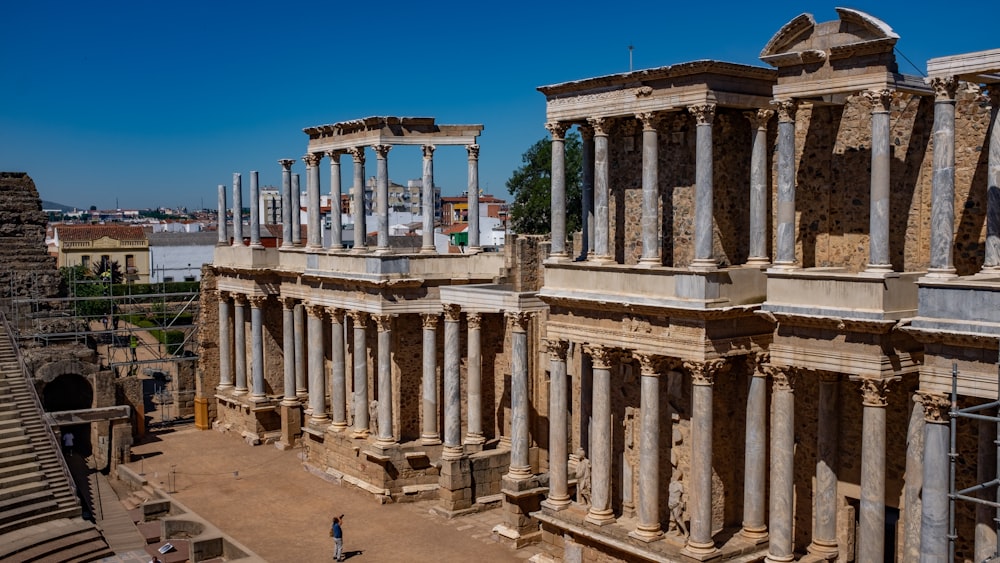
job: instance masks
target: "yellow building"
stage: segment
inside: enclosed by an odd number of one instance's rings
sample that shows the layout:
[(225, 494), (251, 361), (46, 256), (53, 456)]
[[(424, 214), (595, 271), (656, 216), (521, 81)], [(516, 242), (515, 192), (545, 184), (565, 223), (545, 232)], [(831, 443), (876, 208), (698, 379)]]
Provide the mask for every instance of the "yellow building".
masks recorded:
[(53, 237), (57, 253), (57, 263), (58, 267), (82, 265), (88, 268), (96, 268), (103, 262), (118, 263), (127, 282), (149, 283), (149, 244), (144, 230), (138, 226), (112, 225), (59, 225), (54, 227)]

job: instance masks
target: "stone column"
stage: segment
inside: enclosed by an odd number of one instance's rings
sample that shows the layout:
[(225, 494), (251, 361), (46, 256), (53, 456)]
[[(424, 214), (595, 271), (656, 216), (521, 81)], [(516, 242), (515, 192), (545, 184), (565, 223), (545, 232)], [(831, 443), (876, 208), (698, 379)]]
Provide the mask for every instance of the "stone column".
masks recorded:
[(478, 162), (480, 146), (476, 144), (466, 146), (468, 156), (468, 252), (479, 252), (481, 249), (480, 238), (479, 193)]
[(294, 362), (296, 395), (301, 402), (307, 402), (308, 394), (306, 338), (308, 338), (305, 308), (305, 304), (297, 303), (293, 310), (293, 318), (295, 338), (294, 351)]
[(552, 121), (545, 126), (551, 135), (551, 256), (556, 259), (563, 259), (567, 257), (565, 245), (566, 235), (566, 227), (565, 216), (566, 212), (565, 189), (565, 134), (569, 125)]
[(549, 409), (549, 491), (544, 504), (547, 508), (557, 511), (567, 508), (571, 502), (568, 486), (568, 436), (569, 388), (567, 378), (566, 360), (568, 341), (552, 340), (548, 342), (550, 365)]
[(242, 211), (242, 186), (240, 173), (233, 173), (233, 237), (232, 246), (243, 246)]
[(263, 347), (263, 308), (268, 299), (268, 295), (254, 295), (249, 297), (251, 309), (251, 365), (252, 385), (251, 400), (257, 402), (266, 401), (265, 389)]
[(353, 163), (353, 185), (352, 189), (354, 212), (354, 234), (353, 251), (360, 253), (367, 252), (366, 241), (367, 228), (366, 221), (364, 184), (365, 180), (365, 147), (353, 147), (347, 151), (352, 155)]
[(768, 354), (757, 354), (754, 358), (754, 368), (751, 374), (746, 406), (744, 492), (744, 509), (741, 535), (754, 543), (761, 543), (769, 538), (766, 524), (767, 454), (767, 384), (765, 366), (769, 359)]
[(308, 346), (308, 395), (311, 412), (311, 421), (319, 423), (327, 421), (329, 418), (326, 412), (326, 388), (324, 374), (324, 364), (325, 358), (323, 321), (325, 312), (325, 306), (310, 303), (306, 308), (308, 315), (308, 326), (307, 330)]
[(863, 93), (872, 105), (871, 116), (872, 143), (871, 148), (870, 222), (869, 233), (870, 242), (869, 246), (870, 256), (866, 272), (892, 272), (892, 266), (889, 254), (890, 170), (891, 153), (892, 149), (890, 134), (890, 116), (889, 112), (893, 96), (893, 90), (884, 89), (875, 91), (867, 91)]
[[(977, 483), (984, 483), (992, 481), (997, 478), (997, 432), (998, 422), (991, 420), (978, 420)], [(976, 521), (974, 551), (975, 549), (975, 561), (988, 561), (997, 554), (997, 537), (994, 519), (997, 509), (991, 506), (983, 504), (976, 504)], [(998, 501), (998, 492), (996, 488), (991, 487), (979, 491), (978, 497), (983, 500), (993, 502)], [(997, 416), (995, 407), (981, 413), (986, 416)]]
[(342, 151), (336, 150), (325, 152), (330, 161), (330, 176), (331, 226), (330, 249), (335, 250), (343, 249), (343, 231), (341, 205), (342, 190), (341, 183), (341, 166), (340, 159)]
[(378, 433), (376, 444), (385, 447), (390, 446), (396, 442), (393, 425), (393, 403), (394, 397), (392, 381), (392, 351), (391, 347), (392, 337), (392, 316), (387, 314), (374, 315), (377, 329), (378, 379)]
[(217, 224), (218, 240), (217, 245), (221, 246), (225, 245), (229, 245), (229, 240), (227, 232), (227, 218), (226, 187), (220, 184), (218, 187), (218, 201)]
[(259, 176), (257, 171), (251, 171), (250, 182), (250, 198), (251, 202), (250, 209), (250, 246), (253, 248), (263, 248), (260, 232), (260, 208), (261, 202), (259, 186)]
[(641, 379), (639, 485), (638, 502), (638, 521), (636, 529), (628, 535), (648, 543), (657, 539), (663, 535), (660, 525), (660, 509), (659, 505), (660, 485), (659, 477), (660, 471), (660, 391), (657, 358), (649, 354), (641, 354), (637, 356), (640, 362)]
[(987, 234), (985, 248), (984, 270), (994, 273), (1000, 268), (1000, 90), (1000, 84), (992, 83), (988, 87), (991, 106), (991, 121), (988, 154), (987, 185)]
[(599, 347), (588, 347), (587, 352), (591, 356), (593, 369), (591, 444), (591, 505), (585, 520), (600, 526), (613, 523), (615, 519), (611, 503), (612, 453), (611, 410), (611, 363), (614, 355), (611, 349)]
[(422, 212), (423, 216), (421, 253), (432, 254), (436, 253), (436, 248), (434, 243), (435, 207), (435, 198), (433, 164), (434, 145), (424, 145), (422, 148), (423, 158), (422, 181)]
[(836, 559), (839, 552), (837, 537), (837, 514), (839, 507), (837, 498), (838, 426), (838, 417), (840, 412), (838, 387), (839, 379), (835, 373), (822, 373), (819, 379), (819, 385), (817, 423), (817, 452), (814, 499), (814, 516), (812, 541), (808, 548), (809, 553), (830, 560)]
[(695, 117), (696, 125), (696, 190), (695, 213), (695, 256), (691, 267), (702, 269), (713, 269), (717, 267), (713, 246), (714, 232), (713, 220), (714, 202), (713, 173), (714, 175), (713, 140), (712, 131), (716, 106), (715, 104), (704, 104), (688, 107), (689, 112)]
[(642, 251), (639, 264), (646, 266), (661, 266), (659, 231), (659, 206), (658, 159), (658, 134), (656, 128), (660, 118), (652, 113), (643, 113), (635, 115), (642, 123), (642, 195), (641, 228)]
[(931, 226), (930, 263), (927, 276), (938, 277), (956, 277), (956, 270), (953, 265), (953, 246), (955, 223), (954, 195), (955, 141), (954, 135), (955, 119), (955, 98), (958, 82), (956, 77), (930, 79), (935, 91), (933, 134)]
[(423, 359), (422, 368), (422, 424), (421, 443), (425, 445), (436, 445), (441, 443), (439, 428), (437, 370), (437, 341), (436, 330), (440, 318), (438, 314), (422, 314), (422, 325), (423, 346), (422, 355)]
[(376, 145), (372, 147), (376, 153), (377, 163), (376, 188), (377, 192), (376, 198), (377, 214), (377, 252), (387, 253), (389, 249), (389, 207), (388, 203), (389, 195), (387, 157), (388, 153), (392, 147), (388, 145)]
[(280, 298), (282, 306), (283, 354), (283, 388), (284, 392), (281, 404), (287, 406), (300, 405), (296, 395), (295, 370), (295, 344), (294, 311), (296, 300), (290, 297), (284, 297)]
[(219, 331), (220, 380), (217, 391), (227, 391), (233, 388), (234, 384), (232, 362), (232, 318), (230, 310), (229, 297), (228, 292), (220, 291), (218, 307)]
[(302, 246), (301, 233), (301, 196), (300, 177), (297, 173), (292, 175), (292, 239), (295, 246)]
[(481, 313), (467, 313), (467, 320), (468, 331), (467, 338), (467, 346), (468, 350), (467, 359), (467, 432), (465, 443), (477, 448), (482, 446), (485, 442), (482, 426), (482, 397), (481, 388), (482, 384), (481, 377), (482, 360), (481, 353)]
[(924, 450), (920, 556), (920, 563), (947, 563), (949, 551), (948, 533), (949, 515), (949, 437), (948, 412), (949, 402), (944, 396), (926, 393), (920, 393), (925, 417), (924, 436)]
[(578, 129), (581, 135), (582, 143), (582, 175), (581, 196), (582, 200), (581, 231), (581, 246), (577, 260), (586, 260), (589, 253), (593, 251), (595, 234), (593, 226), (594, 218), (594, 128), (588, 125), (578, 125)]
[(715, 376), (723, 369), (727, 367), (726, 360), (718, 359), (700, 363), (685, 362), (684, 366), (692, 377), (691, 404), (691, 467), (689, 472), (689, 486), (688, 490), (690, 521), (690, 533), (684, 551), (699, 557), (713, 556), (717, 552), (712, 535), (712, 512), (713, 390)]
[(796, 230), (795, 195), (795, 114), (798, 103), (792, 100), (776, 100), (772, 102), (775, 106), (778, 114), (778, 145), (777, 202), (776, 257), (773, 267), (789, 269), (797, 267), (795, 249)]
[(594, 261), (611, 261), (610, 247), (609, 184), (608, 133), (610, 121), (604, 118), (589, 118), (588, 122), (594, 133)]
[(367, 331), (368, 317), (367, 313), (360, 311), (352, 311), (350, 314), (353, 324), (353, 388), (354, 428), (353, 432), (355, 437), (367, 437), (369, 433), (369, 417), (368, 410), (369, 396), (368, 391), (367, 340)]
[(249, 391), (248, 387), (247, 372), (246, 337), (245, 316), (247, 301), (246, 295), (242, 294), (234, 294), (234, 356), (236, 385), (234, 391), (234, 395), (246, 395)]
[(767, 248), (768, 194), (768, 175), (770, 171), (768, 165), (768, 157), (767, 134), (768, 123), (774, 114), (774, 110), (762, 109), (743, 113), (750, 121), (754, 129), (752, 143), (750, 186), (750, 234), (748, 264), (757, 265), (764, 265), (769, 263)]
[(920, 393), (914, 393), (911, 397), (912, 406), (910, 412), (906, 438), (907, 442), (905, 472), (905, 481), (903, 489), (903, 499), (905, 510), (903, 517), (903, 543), (900, 561), (919, 561), (920, 555), (921, 498), (923, 467), (924, 433), (925, 420)]
[(794, 561), (792, 526), (794, 513), (794, 396), (793, 392), (794, 376), (793, 368), (767, 366), (773, 381), (771, 413), (771, 451), (769, 515), (770, 519), (768, 553), (764, 561), (771, 563)]
[(507, 317), (511, 331), (511, 454), (508, 478), (519, 480), (529, 478), (533, 475), (529, 459), (530, 437), (529, 427), (528, 366), (528, 348), (527, 329), (531, 319), (531, 314), (524, 312), (507, 312)]
[[(882, 561), (884, 557), (885, 525), (885, 465), (887, 387), (890, 380), (868, 378), (861, 378), (863, 400), (862, 443), (859, 524), (857, 557), (860, 562), (875, 561)], [(925, 499), (924, 510), (925, 515), (928, 507)], [(927, 481), (925, 476), (924, 487), (927, 492)]]
[(459, 306), (448, 304), (444, 306), (445, 327), (444, 340), (445, 341), (444, 354), (444, 450), (442, 456), (446, 459), (459, 459), (463, 452), (461, 441), (461, 407), (460, 384), (460, 336), (459, 332), (461, 313)]
[(294, 164), (295, 160), (291, 159), (283, 159), (278, 161), (282, 168), (282, 194), (281, 198), (282, 212), (282, 240), (281, 247), (290, 247), (293, 245), (292, 208), (293, 203), (292, 194), (291, 166)]
[(332, 420), (331, 426), (333, 430), (339, 432), (347, 429), (346, 397), (346, 369), (344, 309), (330, 308), (328, 312), (331, 320), (331, 349), (330, 396)]
[(306, 164), (307, 172), (307, 249), (317, 250), (322, 248), (322, 234), (320, 200), (320, 181), (319, 164), (322, 159), (322, 153), (311, 153), (304, 156), (303, 160)]

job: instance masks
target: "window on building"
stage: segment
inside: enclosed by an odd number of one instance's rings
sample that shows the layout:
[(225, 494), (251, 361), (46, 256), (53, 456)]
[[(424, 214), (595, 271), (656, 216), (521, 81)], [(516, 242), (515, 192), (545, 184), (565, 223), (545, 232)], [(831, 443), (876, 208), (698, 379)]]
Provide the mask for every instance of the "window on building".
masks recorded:
[(89, 269), (91, 266), (91, 257), (88, 255), (83, 255), (81, 258), (81, 264), (85, 269)]
[(166, 276), (163, 278), (163, 282), (165, 283), (169, 283), (174, 281), (174, 278), (171, 276)]
[(187, 282), (192, 282), (196, 281), (195, 276), (194, 276), (188, 275), (190, 276), (185, 276), (184, 281)]
[(126, 256), (126, 271), (129, 273), (135, 273), (135, 256), (130, 254)]
[(111, 260), (110, 255), (102, 255), (100, 264), (102, 269), (107, 269), (109, 268), (111, 264)]

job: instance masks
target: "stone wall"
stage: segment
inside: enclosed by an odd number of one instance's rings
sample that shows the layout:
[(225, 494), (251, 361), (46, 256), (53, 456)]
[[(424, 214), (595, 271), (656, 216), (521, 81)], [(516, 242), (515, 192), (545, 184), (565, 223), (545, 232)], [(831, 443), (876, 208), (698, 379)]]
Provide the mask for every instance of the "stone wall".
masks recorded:
[(199, 356), (196, 369), (195, 388), (196, 400), (199, 406), (195, 414), (196, 424), (201, 429), (208, 429), (217, 416), (217, 403), (213, 399), (220, 380), (219, 335), (217, 273), (211, 265), (204, 265), (201, 270), (200, 300), (197, 355)]
[(41, 202), (34, 181), (24, 172), (0, 172), (0, 258), (5, 266), (0, 271), (0, 297), (27, 298), (35, 299), (57, 297), (59, 293), (59, 281), (55, 258), (49, 255), (45, 243), (47, 217), (41, 210)]

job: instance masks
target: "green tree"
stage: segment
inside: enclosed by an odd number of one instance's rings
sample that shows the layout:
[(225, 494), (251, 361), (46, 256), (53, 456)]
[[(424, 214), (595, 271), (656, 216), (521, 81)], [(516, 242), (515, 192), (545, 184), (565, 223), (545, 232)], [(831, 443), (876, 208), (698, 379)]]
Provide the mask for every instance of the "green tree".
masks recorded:
[(120, 284), (123, 280), (123, 275), (119, 263), (116, 261), (102, 260), (100, 262), (94, 264), (94, 273), (96, 278), (105, 281), (110, 281), (111, 284)]
[[(551, 206), (551, 141), (547, 138), (543, 138), (531, 146), (522, 156), (523, 165), (513, 172), (506, 184), (508, 191), (514, 196), (510, 211), (511, 230), (516, 233), (527, 234), (546, 234), (550, 232)], [(566, 135), (565, 146), (566, 214), (566, 233), (573, 233), (581, 229), (582, 198), (582, 143), (578, 133), (572, 132)]]

